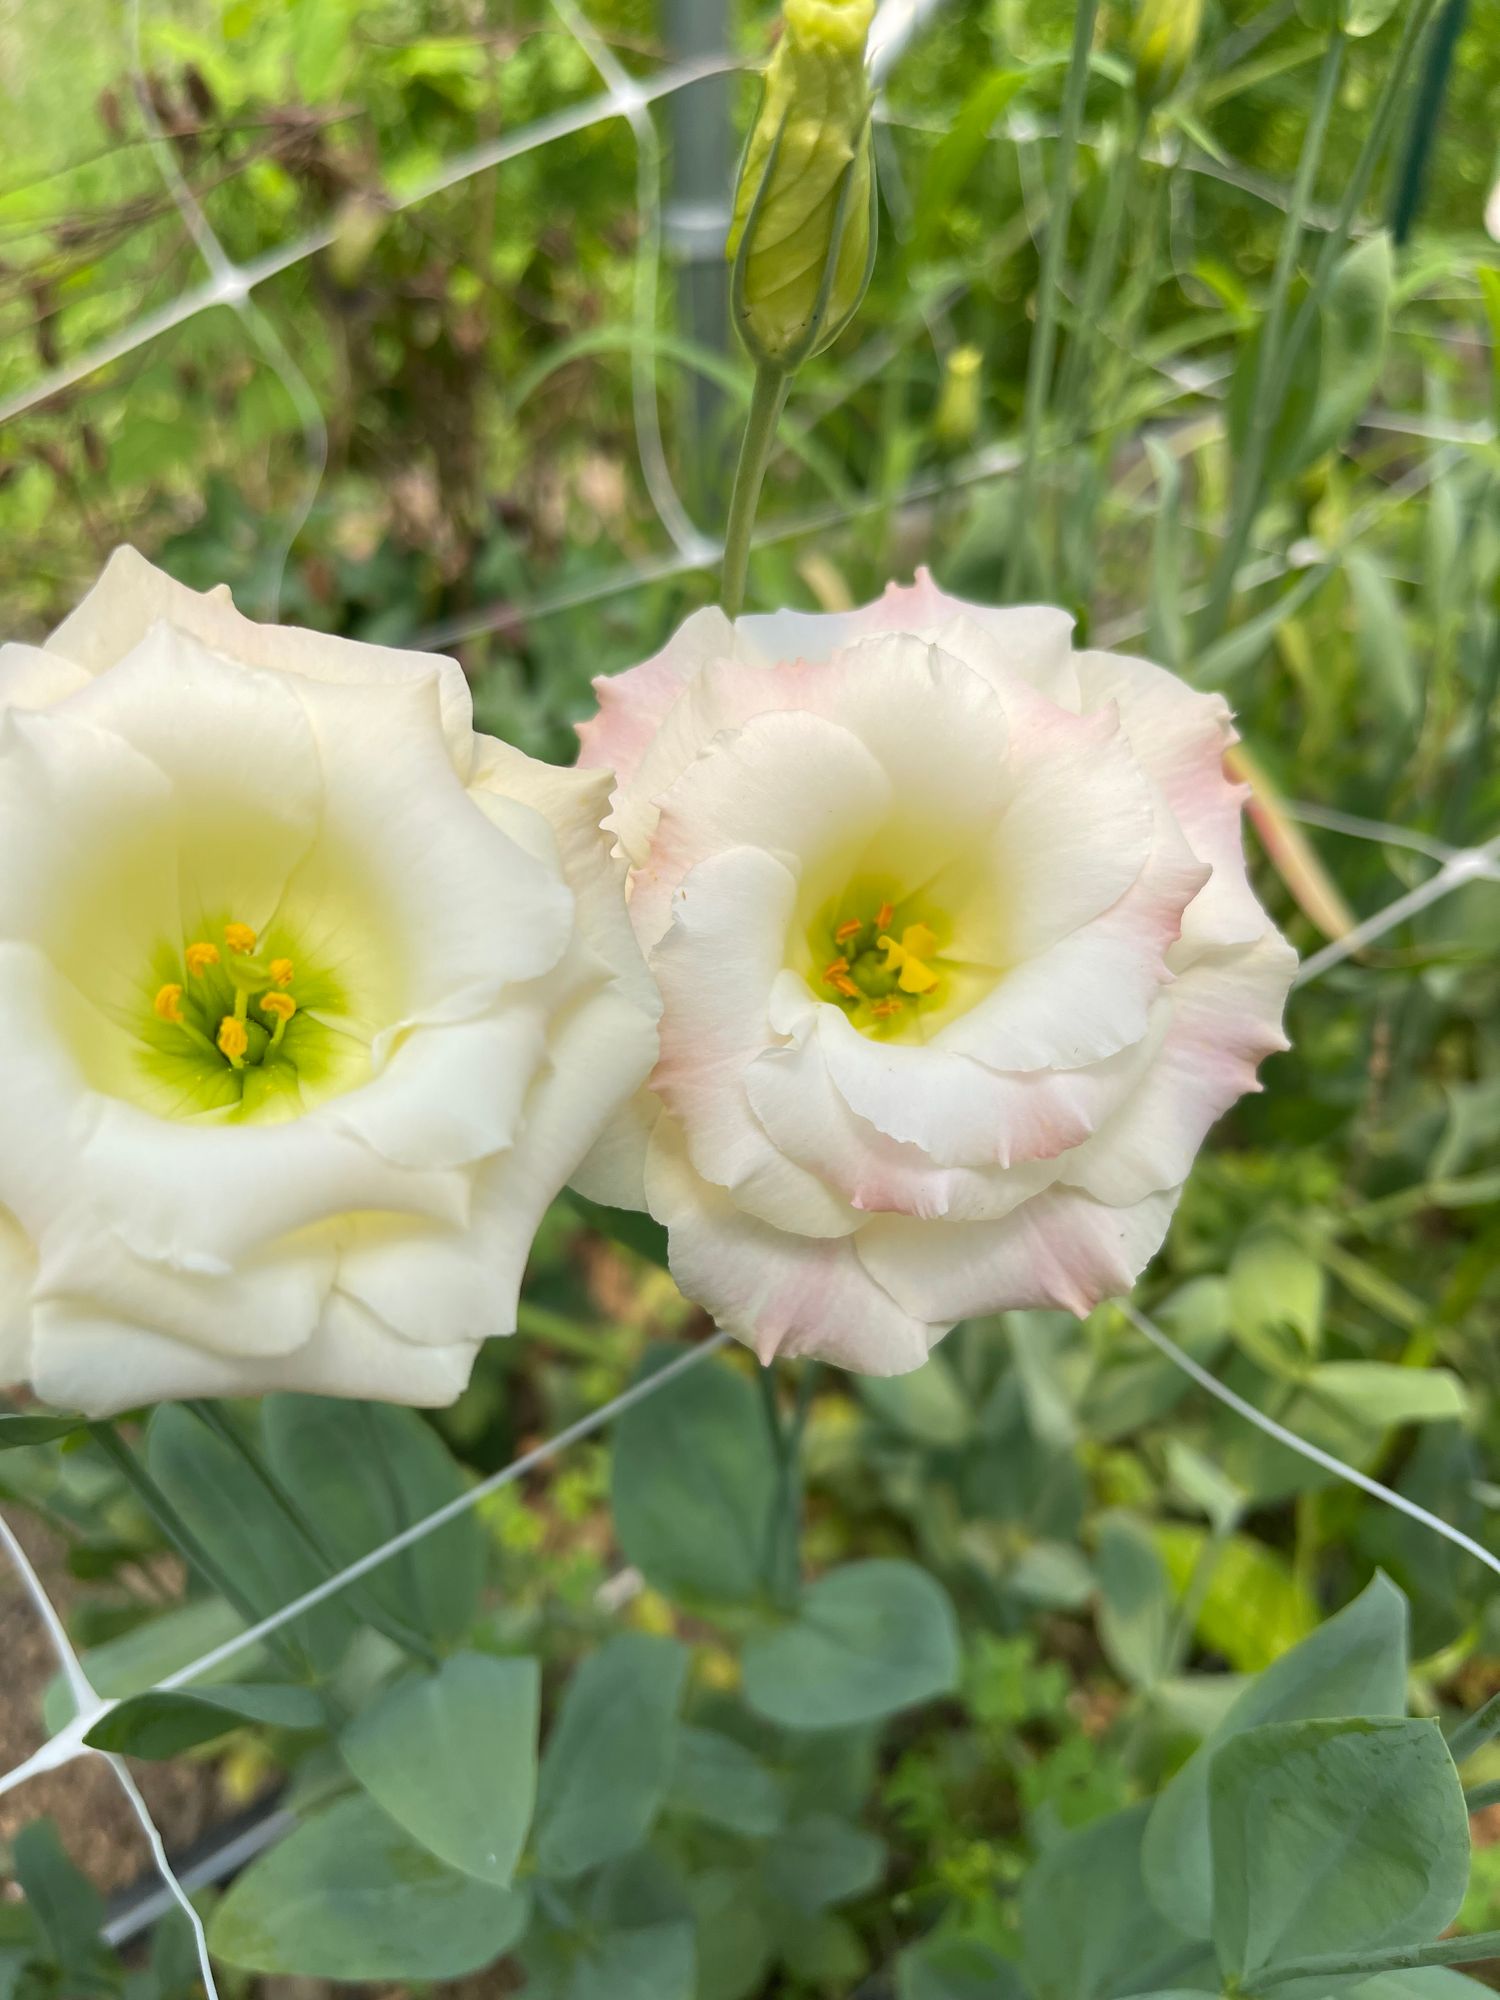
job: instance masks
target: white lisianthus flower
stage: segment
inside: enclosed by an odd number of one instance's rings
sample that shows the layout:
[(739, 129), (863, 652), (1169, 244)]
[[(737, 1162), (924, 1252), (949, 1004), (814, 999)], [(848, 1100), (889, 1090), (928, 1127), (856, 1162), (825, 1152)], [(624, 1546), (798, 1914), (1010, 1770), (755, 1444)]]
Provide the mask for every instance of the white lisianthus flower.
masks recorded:
[(553, 770), (474, 732), (468, 688), (455, 663), (246, 621), (221, 590), (200, 597), (125, 550), (46, 646), (0, 648), (0, 1379), (95, 1416), (159, 1398), (288, 1388), (436, 1406), (460, 1393), (483, 1338), (512, 1330), (521, 1273), (540, 1214), (652, 1063), (657, 1002), (625, 915), (619, 867), (597, 827), (608, 789), (595, 776)]
[(1285, 1045), (1279, 1019), (1296, 960), (1251, 893), (1239, 838), (1243, 792), (1224, 778), (1229, 710), (1146, 661), (1072, 649), (1068, 617), (1050, 609), (985, 610), (949, 600), (926, 577), (849, 616), (782, 615), (730, 624), (715, 610), (696, 614), (657, 659), (597, 686), (601, 713), (583, 728), (583, 764), (617, 772), (610, 826), (632, 867), (630, 914), (664, 997), (660, 1061), (647, 1091), (593, 1156), (578, 1184), (594, 1198), (648, 1209), (667, 1229), (678, 1284), (762, 1356), (811, 1353), (874, 1374), (913, 1369), (958, 1318), (1008, 1307), (1055, 1305), (1080, 1314), (1129, 1287), (1161, 1243), (1180, 1189), (1209, 1126), (1254, 1082), (1258, 1060)]

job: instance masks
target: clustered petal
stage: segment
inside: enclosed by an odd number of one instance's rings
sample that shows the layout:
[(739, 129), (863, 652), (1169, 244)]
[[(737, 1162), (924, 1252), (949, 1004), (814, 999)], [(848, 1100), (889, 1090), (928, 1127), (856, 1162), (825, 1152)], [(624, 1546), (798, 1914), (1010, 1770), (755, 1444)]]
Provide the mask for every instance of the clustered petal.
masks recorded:
[(0, 1374), (93, 1415), (165, 1397), (289, 1388), (436, 1405), (459, 1394), (483, 1338), (512, 1330), (523, 1265), (541, 1212), (652, 1066), (658, 1003), (624, 910), (621, 867), (600, 829), (609, 783), (595, 773), (554, 771), (474, 732), (468, 688), (455, 663), (246, 621), (222, 592), (188, 592), (126, 549), (47, 645), (0, 650)]
[(621, 1114), (578, 1178), (593, 1198), (647, 1209), (666, 1226), (678, 1284), (761, 1356), (810, 1353), (877, 1374), (913, 1369), (958, 1318), (1009, 1307), (1057, 1306), (1081, 1315), (1131, 1285), (1161, 1244), (1183, 1182), (1210, 1126), (1255, 1082), (1258, 1062), (1286, 1045), (1279, 1024), (1296, 959), (1253, 897), (1240, 844), (1241, 791), (1223, 773), (1233, 731), (1227, 707), (1146, 661), (1073, 649), (1068, 617), (1043, 607), (995, 611), (945, 597), (926, 575), (852, 614), (741, 619), (699, 612), (655, 660), (597, 685), (599, 714), (582, 728), (582, 765), (615, 773), (609, 825), (630, 868), (630, 917), (662, 993), (661, 1056), (647, 1090)]

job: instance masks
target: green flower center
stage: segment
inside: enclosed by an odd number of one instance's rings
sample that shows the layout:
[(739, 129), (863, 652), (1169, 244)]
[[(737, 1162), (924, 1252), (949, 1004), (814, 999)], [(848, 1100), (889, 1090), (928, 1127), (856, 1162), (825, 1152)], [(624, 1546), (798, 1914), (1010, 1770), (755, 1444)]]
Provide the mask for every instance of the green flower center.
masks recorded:
[(336, 975), (305, 951), (287, 926), (278, 924), (263, 937), (233, 918), (208, 924), (183, 949), (163, 945), (153, 954), (142, 994), (149, 998), (128, 1026), (132, 1042), (127, 1095), (144, 1107), (175, 1118), (209, 1117), (214, 1121), (285, 1121), (364, 1080), (370, 1069), (366, 1040), (350, 1030), (348, 997)]

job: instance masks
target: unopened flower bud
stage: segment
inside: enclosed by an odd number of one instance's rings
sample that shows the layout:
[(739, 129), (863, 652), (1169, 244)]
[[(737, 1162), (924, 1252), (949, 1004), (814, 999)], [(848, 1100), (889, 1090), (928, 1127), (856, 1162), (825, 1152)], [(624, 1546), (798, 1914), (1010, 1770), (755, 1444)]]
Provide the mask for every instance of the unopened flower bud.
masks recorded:
[(966, 345), (954, 350), (947, 359), (943, 381), (934, 416), (934, 431), (940, 443), (959, 449), (970, 443), (978, 432), (981, 409), (981, 374), (983, 355), (977, 347)]
[(867, 286), (874, 253), (876, 226), (870, 120), (871, 97), (863, 60), (874, 0), (785, 0), (784, 32), (766, 75), (762, 101), (742, 165), (728, 250), (734, 265), (734, 306), (743, 341), (757, 365), (789, 371), (831, 343), (854, 316)]
[(1147, 110), (1169, 97), (1180, 85), (1196, 50), (1203, 19), (1203, 0), (1139, 0), (1131, 44), (1136, 70), (1136, 96)]

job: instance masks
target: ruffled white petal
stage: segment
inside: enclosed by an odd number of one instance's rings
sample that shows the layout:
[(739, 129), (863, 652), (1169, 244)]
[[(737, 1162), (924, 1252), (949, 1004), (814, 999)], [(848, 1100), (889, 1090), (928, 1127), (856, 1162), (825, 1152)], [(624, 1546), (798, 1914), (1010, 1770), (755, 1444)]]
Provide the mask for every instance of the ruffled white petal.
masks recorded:
[(362, 688), (437, 682), (443, 728), (456, 771), (467, 779), (473, 752), (472, 699), (459, 664), (437, 656), (357, 643), (302, 628), (259, 625), (236, 611), (227, 585), (201, 595), (177, 583), (127, 546), (114, 552), (96, 585), (46, 642), (46, 649), (94, 676), (113, 668), (158, 624), (166, 624), (247, 667)]
[(798, 885), (781, 860), (757, 848), (739, 847), (709, 858), (691, 873), (680, 895), (671, 930), (652, 956), (664, 1003), (661, 1056), (651, 1086), (682, 1127), (686, 1149), (697, 1173), (733, 1192), (737, 1205), (774, 1226), (809, 1236), (845, 1235), (858, 1226), (859, 1217), (831, 1191), (778, 1150), (755, 1115), (745, 1091), (746, 1071), (768, 1039), (768, 1001), (783, 962)]
[(9, 1383), (25, 1379), (29, 1373), (31, 1338), (31, 1299), (36, 1257), (29, 1239), (9, 1210), (0, 1206), (0, 1382)]
[(726, 1193), (696, 1176), (667, 1120), (662, 1121), (653, 1140), (647, 1173), (650, 1211), (668, 1230), (671, 1267), (681, 1289), (704, 1306), (724, 1329), (754, 1349), (764, 1364), (779, 1356), (810, 1355), (872, 1374), (901, 1374), (919, 1367), (948, 1326), (904, 1310), (871, 1276), (858, 1255), (856, 1238), (810, 1239), (771, 1228), (740, 1210)]
[(954, 1223), (934, 1227), (902, 1217), (875, 1218), (857, 1238), (858, 1253), (875, 1280), (903, 1306), (952, 1320), (1013, 1308), (1056, 1307), (1084, 1317), (1103, 1299), (1129, 1290), (1163, 1242), (1179, 1190), (1163, 1191), (1127, 1207), (1112, 1207), (1070, 1188), (1054, 1188), (1025, 1203), (1001, 1221)]
[(41, 648), (14, 642), (0, 645), (0, 709), (39, 709), (48, 707), (87, 685), (90, 677), (81, 669)]
[(1170, 999), (1170, 1022), (1160, 1050), (1127, 1100), (1065, 1164), (1065, 1178), (1101, 1200), (1124, 1206), (1184, 1181), (1212, 1125), (1243, 1095), (1258, 1088), (1257, 1065), (1266, 1057), (1289, 1046), (1281, 1029), (1281, 1014), (1297, 964), (1296, 953), (1273, 931), (1246, 948), (1222, 948), (1204, 951), (1174, 985)]

